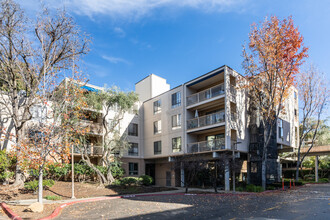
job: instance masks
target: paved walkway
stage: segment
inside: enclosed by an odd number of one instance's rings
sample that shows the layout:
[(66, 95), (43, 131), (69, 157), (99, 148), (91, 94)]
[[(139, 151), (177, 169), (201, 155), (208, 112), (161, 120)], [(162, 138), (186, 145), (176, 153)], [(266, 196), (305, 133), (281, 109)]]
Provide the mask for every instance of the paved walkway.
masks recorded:
[(167, 195), (124, 198), (120, 199), (76, 204), (65, 208), (60, 216), (56, 218), (57, 220), (78, 219), (155, 219), (159, 220), (164, 219), (187, 219), (191, 220), (196, 219), (271, 219), (329, 219), (330, 213), (330, 184), (324, 184), (320, 185), (309, 185), (295, 190), (263, 194), (235, 195), (231, 194), (223, 195)]

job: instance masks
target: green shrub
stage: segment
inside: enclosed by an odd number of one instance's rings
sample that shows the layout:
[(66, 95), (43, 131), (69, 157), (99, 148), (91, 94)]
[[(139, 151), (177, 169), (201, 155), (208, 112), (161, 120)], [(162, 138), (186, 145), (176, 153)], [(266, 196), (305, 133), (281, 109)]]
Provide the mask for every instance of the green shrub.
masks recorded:
[(121, 181), (119, 179), (115, 179), (115, 180), (112, 184), (112, 185), (117, 186), (118, 186), (122, 185)]
[[(38, 187), (38, 180), (32, 180), (34, 181), (29, 181), (24, 184), (24, 188), (28, 190), (36, 191)], [(43, 188), (49, 187), (49, 188), (53, 186), (55, 183), (55, 181), (53, 180), (43, 180)]]
[(63, 198), (60, 196), (52, 195), (49, 195), (45, 196), (45, 199), (48, 200), (60, 200)]
[(127, 186), (135, 185), (139, 183), (139, 178), (135, 177), (125, 177), (121, 179), (121, 185), (126, 185), (124, 186), (129, 185)]
[(5, 152), (7, 151), (3, 150), (0, 150), (0, 181), (3, 181), (14, 176), (14, 172), (16, 163), (16, 158)]
[(267, 190), (275, 190), (275, 186), (269, 185), (268, 187), (267, 185)]
[(139, 177), (140, 181), (141, 184), (147, 186), (151, 185), (153, 182), (153, 178), (151, 176), (145, 175), (143, 175)]
[(329, 183), (329, 179), (327, 178), (320, 178), (319, 181), (319, 183)]
[(236, 191), (243, 192), (244, 190), (244, 188), (240, 186), (238, 187), (236, 187)]
[(249, 192), (262, 192), (263, 190), (264, 189), (260, 186), (256, 186), (252, 184), (250, 184), (246, 186), (246, 191)]

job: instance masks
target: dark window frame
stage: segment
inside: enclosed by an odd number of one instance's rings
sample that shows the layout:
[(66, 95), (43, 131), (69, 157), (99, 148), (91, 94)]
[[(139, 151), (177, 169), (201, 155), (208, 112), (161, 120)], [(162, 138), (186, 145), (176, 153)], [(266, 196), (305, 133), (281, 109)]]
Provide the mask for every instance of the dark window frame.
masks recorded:
[(171, 104), (172, 108), (178, 107), (181, 106), (181, 92), (179, 91), (177, 92), (172, 94), (171, 97)]
[(154, 144), (154, 155), (158, 155), (162, 153), (162, 145), (161, 141), (155, 141)]
[[(180, 137), (174, 137), (176, 138), (172, 138), (172, 152), (174, 153), (183, 151), (182, 150), (182, 138)], [(176, 144), (178, 144), (177, 140), (179, 139), (180, 141), (179, 146)]]
[(156, 114), (161, 112), (161, 99), (158, 100), (154, 102), (153, 103), (153, 113)]
[[(139, 154), (139, 150), (138, 143), (131, 142), (130, 144), (129, 142), (130, 146), (128, 150), (128, 155), (131, 156), (138, 156)], [(136, 149), (138, 150), (133, 150)]]
[(182, 114), (175, 114), (177, 115), (172, 115), (172, 128), (180, 128), (182, 124), (181, 115)]
[(138, 165), (139, 165), (138, 163), (134, 163), (130, 162), (128, 165), (129, 175), (138, 175), (139, 171), (138, 173)]

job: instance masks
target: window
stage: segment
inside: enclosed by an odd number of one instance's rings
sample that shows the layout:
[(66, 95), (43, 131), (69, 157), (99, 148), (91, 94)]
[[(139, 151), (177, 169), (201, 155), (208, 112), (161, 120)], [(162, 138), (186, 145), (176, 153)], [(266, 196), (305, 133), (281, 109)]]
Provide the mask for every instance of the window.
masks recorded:
[(129, 143), (130, 145), (128, 152), (128, 155), (131, 156), (138, 156), (138, 143)]
[(181, 93), (179, 92), (172, 94), (172, 108), (173, 108), (177, 107), (181, 105)]
[(175, 137), (177, 138), (172, 138), (172, 152), (180, 152), (181, 150), (181, 144), (182, 146), (181, 141), (181, 137)]
[(294, 92), (294, 99), (297, 99), (297, 92)]
[(138, 163), (129, 163), (129, 175), (138, 175)]
[(153, 110), (154, 114), (161, 112), (161, 100), (158, 100), (154, 102), (153, 105)]
[(294, 115), (297, 116), (297, 109), (294, 109)]
[(157, 141), (155, 142), (154, 143), (154, 155), (161, 154), (161, 141)]
[(132, 123), (130, 123), (128, 127), (128, 135), (131, 136), (138, 136), (138, 124)]
[(179, 115), (173, 115), (172, 118), (172, 128), (176, 128), (181, 127), (181, 114), (177, 114)]
[(160, 121), (155, 121), (154, 124), (154, 134), (158, 134), (161, 133), (161, 121), (159, 120)]
[(282, 138), (283, 136), (283, 120), (281, 119), (279, 119), (278, 123), (278, 127), (279, 131), (278, 129), (279, 134), (279, 137)]

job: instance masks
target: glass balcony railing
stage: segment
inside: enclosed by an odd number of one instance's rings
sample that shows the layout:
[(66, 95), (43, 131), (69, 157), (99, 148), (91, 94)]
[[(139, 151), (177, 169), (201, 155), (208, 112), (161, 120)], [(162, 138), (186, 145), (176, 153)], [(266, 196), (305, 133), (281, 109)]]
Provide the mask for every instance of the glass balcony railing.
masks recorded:
[(217, 139), (209, 141), (205, 141), (193, 143), (188, 144), (187, 147), (187, 153), (197, 153), (202, 152), (213, 151), (218, 150), (225, 149), (225, 138), (219, 138), (221, 139)]
[(192, 129), (202, 127), (219, 123), (225, 122), (225, 111), (219, 111), (217, 112), (196, 118), (195, 118), (188, 120), (187, 121), (187, 129)]
[(224, 86), (224, 84), (221, 84), (202, 91), (198, 93), (196, 93), (187, 97), (187, 106), (189, 106), (203, 101), (206, 100), (216, 97), (225, 93)]

